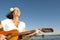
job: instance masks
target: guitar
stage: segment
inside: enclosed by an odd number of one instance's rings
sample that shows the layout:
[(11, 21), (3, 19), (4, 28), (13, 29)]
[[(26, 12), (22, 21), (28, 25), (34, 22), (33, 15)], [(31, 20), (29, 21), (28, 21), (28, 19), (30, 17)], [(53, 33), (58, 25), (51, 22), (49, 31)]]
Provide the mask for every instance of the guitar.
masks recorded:
[[(0, 34), (6, 35), (7, 40), (18, 40), (18, 35), (20, 39), (20, 37), (23, 37), (30, 34), (35, 32), (36, 30), (32, 30), (24, 32), (19, 33), (17, 30), (13, 30), (7, 31), (0, 30)], [(46, 33), (53, 32), (53, 29), (51, 28), (44, 28), (40, 29), (37, 30), (40, 30), (42, 32)]]

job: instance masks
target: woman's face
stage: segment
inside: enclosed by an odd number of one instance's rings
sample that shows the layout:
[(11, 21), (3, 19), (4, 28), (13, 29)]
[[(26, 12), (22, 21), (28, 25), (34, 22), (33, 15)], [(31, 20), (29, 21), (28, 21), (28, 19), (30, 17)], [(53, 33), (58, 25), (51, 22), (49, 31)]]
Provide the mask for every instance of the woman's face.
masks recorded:
[(13, 15), (15, 17), (19, 17), (20, 15), (20, 11), (17, 7), (16, 9), (15, 7)]

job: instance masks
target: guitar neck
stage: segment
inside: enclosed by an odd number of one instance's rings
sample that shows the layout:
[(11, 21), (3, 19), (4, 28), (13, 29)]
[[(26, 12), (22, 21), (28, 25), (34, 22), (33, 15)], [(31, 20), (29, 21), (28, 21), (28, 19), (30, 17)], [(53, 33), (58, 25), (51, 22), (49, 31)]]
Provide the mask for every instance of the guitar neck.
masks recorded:
[[(53, 29), (51, 28), (45, 28), (39, 29), (41, 28), (37, 29), (40, 30), (42, 32), (46, 33), (53, 32)], [(21, 35), (25, 35), (30, 34), (35, 32), (37, 30), (32, 30), (28, 31), (19, 33)]]

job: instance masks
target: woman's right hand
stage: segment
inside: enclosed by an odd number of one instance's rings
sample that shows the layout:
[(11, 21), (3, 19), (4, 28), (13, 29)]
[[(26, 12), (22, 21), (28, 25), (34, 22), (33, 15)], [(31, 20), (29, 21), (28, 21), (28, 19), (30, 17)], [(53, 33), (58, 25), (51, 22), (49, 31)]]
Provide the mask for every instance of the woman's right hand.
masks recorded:
[(0, 40), (7, 40), (5, 35), (1, 34), (0, 35)]

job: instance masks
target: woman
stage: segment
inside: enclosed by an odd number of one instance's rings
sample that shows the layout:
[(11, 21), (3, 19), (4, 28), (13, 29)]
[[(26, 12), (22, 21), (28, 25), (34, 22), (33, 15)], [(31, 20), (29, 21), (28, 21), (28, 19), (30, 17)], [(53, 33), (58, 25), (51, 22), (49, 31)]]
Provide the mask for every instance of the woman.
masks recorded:
[[(25, 31), (25, 23), (24, 22), (19, 20), (20, 13), (20, 9), (16, 7), (14, 8), (9, 9), (12, 11), (6, 16), (8, 18), (2, 21), (1, 22), (2, 26), (0, 26), (1, 29), (3, 26), (3, 30), (6, 31), (14, 30), (15, 29), (19, 31), (20, 33)], [(2, 34), (0, 34), (0, 39), (2, 40), (6, 40), (4, 35)], [(37, 31), (27, 36), (31, 36), (35, 34), (41, 32), (39, 30), (35, 30)]]

